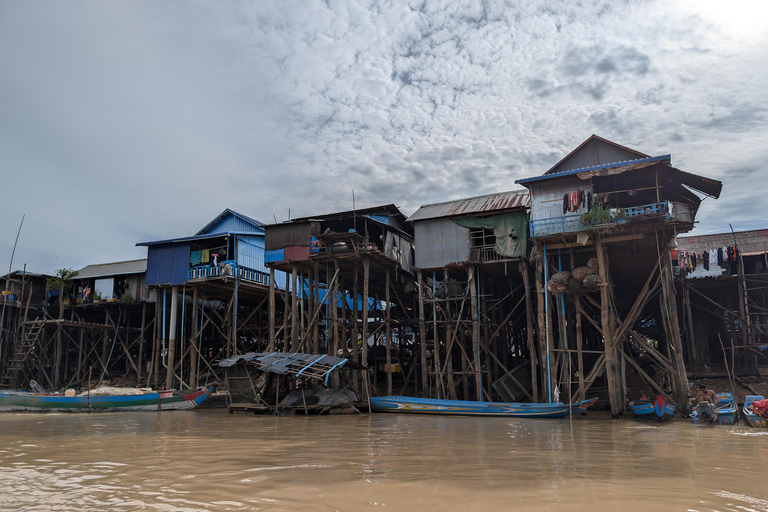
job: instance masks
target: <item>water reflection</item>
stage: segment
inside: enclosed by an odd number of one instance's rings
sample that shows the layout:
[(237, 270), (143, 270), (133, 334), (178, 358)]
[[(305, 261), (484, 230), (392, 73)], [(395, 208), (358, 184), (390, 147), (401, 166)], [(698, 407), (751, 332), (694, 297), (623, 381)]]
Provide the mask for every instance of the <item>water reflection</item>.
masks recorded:
[(160, 510), (164, 511), (257, 510), (355, 510), (385, 507), (401, 510), (630, 510), (768, 511), (768, 489), (763, 480), (768, 441), (763, 432), (743, 427), (695, 426), (683, 421), (660, 425), (618, 420), (596, 414), (572, 420), (550, 420), (396, 415), (307, 417), (234, 416), (218, 409), (187, 412), (86, 415), (0, 415), (0, 510)]

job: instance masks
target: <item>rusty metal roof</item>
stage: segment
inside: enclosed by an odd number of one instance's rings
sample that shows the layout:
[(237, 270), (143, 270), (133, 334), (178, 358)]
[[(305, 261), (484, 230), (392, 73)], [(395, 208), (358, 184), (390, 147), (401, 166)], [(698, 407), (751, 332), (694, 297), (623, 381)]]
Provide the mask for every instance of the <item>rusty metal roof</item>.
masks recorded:
[(498, 193), (451, 201), (426, 205), (421, 206), (416, 212), (407, 219), (409, 222), (428, 219), (483, 213), (490, 213), (519, 208), (527, 208), (530, 204), (530, 193), (526, 190), (518, 190)]
[(756, 254), (760, 254), (768, 252), (768, 229), (761, 229), (731, 233), (731, 232), (717, 234), (680, 237), (676, 239), (679, 250), (684, 251), (697, 252), (701, 252), (715, 248), (733, 245), (735, 236), (736, 244), (743, 255)]

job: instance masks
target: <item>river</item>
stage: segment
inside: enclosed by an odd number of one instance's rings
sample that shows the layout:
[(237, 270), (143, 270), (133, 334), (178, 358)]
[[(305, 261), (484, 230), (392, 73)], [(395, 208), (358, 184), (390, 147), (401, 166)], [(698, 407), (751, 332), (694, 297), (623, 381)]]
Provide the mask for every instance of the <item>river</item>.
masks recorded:
[(768, 512), (768, 433), (745, 426), (694, 425), (682, 419), (661, 425), (626, 419), (613, 420), (603, 412), (569, 420), (422, 416), (386, 414), (312, 417), (232, 415), (221, 409), (153, 413), (77, 414), (1, 414), (0, 419), (0, 510), (49, 511), (161, 511), (342, 510), (493, 511), (497, 510), (550, 511), (653, 511), (658, 510)]

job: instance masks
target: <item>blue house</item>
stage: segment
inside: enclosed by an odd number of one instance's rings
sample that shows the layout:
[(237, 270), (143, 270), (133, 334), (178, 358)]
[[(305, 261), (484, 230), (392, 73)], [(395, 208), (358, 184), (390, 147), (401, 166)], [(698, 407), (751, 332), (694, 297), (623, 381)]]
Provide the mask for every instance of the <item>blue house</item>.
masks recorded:
[[(192, 236), (138, 243), (137, 246), (148, 246), (146, 286), (179, 286), (189, 283), (225, 279), (238, 276), (240, 283), (269, 286), (269, 271), (264, 264), (264, 230), (263, 223), (227, 208)], [(276, 286), (283, 288), (285, 284), (285, 273), (276, 272)]]

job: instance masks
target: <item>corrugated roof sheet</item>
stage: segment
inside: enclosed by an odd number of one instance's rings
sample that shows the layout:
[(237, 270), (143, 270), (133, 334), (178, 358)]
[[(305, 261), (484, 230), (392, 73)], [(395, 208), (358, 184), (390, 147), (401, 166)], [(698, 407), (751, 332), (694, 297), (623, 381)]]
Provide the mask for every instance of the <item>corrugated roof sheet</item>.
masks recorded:
[(768, 229), (744, 231), (732, 233), (730, 232), (717, 234), (680, 237), (676, 239), (679, 250), (683, 251), (698, 252), (702, 252), (713, 248), (717, 248), (734, 244), (734, 236), (738, 247), (743, 254), (752, 253), (760, 254), (768, 251)]
[(426, 205), (421, 206), (415, 213), (408, 218), (409, 222), (434, 218), (448, 217), (478, 213), (486, 213), (530, 206), (530, 193), (526, 191), (510, 191), (445, 202)]
[(549, 180), (571, 175), (587, 172), (620, 167), (627, 166), (629, 171), (638, 165), (665, 161), (667, 163), (671, 163), (671, 154), (618, 162), (608, 163), (595, 166), (573, 169), (556, 173), (547, 174), (540, 176), (516, 180), (515, 183), (520, 184)]
[(195, 234), (198, 235), (202, 235), (207, 234), (210, 229), (219, 222), (223, 219), (229, 215), (231, 215), (242, 220), (256, 228), (260, 228), (264, 224), (259, 221), (246, 216), (228, 208), (211, 221), (204, 227)]
[(89, 265), (78, 271), (78, 275), (74, 279), (92, 278), (141, 273), (146, 272), (147, 266), (147, 259), (139, 259), (127, 261), (101, 264)]

